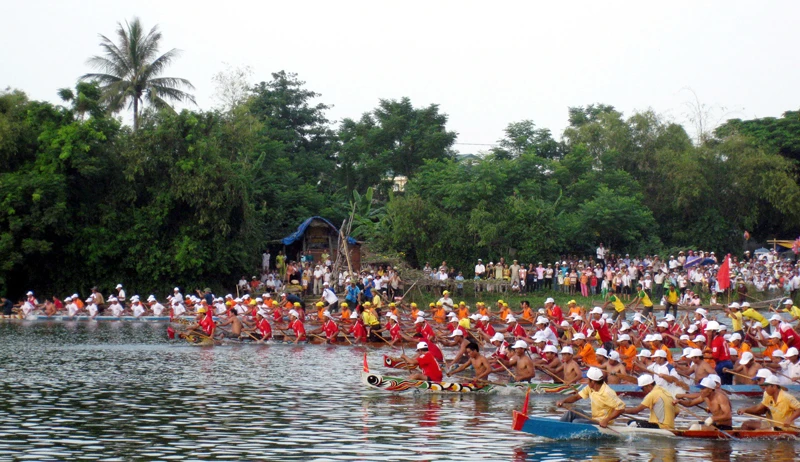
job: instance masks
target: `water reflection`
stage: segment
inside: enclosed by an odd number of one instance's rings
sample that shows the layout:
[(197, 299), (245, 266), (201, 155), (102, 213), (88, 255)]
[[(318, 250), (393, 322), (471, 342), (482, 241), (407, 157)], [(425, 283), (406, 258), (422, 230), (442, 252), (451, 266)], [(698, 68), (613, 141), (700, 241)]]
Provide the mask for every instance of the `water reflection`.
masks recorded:
[[(766, 453), (772, 461), (797, 460), (796, 444), (791, 442), (720, 442), (653, 439), (550, 442), (510, 431), (510, 412), (521, 405), (522, 393), (465, 396), (413, 394), (393, 395), (366, 389), (359, 382), (364, 349), (355, 347), (298, 346), (279, 344), (199, 348), (167, 343), (164, 325), (145, 323), (40, 322), (42, 323), (0, 323), (0, 348), (5, 354), (0, 366), (0, 459), (68, 459), (87, 458), (301, 460), (647, 460), (763, 460)], [(533, 412), (544, 413), (553, 407), (554, 398), (539, 396), (532, 403)], [(378, 370), (384, 349), (368, 350), (370, 362)]]

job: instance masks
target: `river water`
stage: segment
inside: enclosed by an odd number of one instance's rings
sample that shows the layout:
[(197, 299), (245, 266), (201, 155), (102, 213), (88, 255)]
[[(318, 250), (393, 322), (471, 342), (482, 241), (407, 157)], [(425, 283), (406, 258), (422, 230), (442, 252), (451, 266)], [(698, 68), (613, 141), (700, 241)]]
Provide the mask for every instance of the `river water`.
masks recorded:
[[(695, 441), (643, 438), (619, 440), (554, 442), (511, 431), (511, 411), (520, 407), (524, 397), (520, 392), (465, 396), (412, 394), (393, 395), (364, 387), (359, 380), (365, 350), (372, 368), (381, 371), (383, 349), (342, 346), (243, 345), (201, 348), (168, 342), (164, 325), (139, 322), (2, 322), (0, 330), (0, 460), (199, 460), (498, 460), (658, 460), (797, 460), (800, 447), (796, 442), (745, 441)], [(531, 402), (533, 413), (551, 412), (556, 398), (537, 398)]]

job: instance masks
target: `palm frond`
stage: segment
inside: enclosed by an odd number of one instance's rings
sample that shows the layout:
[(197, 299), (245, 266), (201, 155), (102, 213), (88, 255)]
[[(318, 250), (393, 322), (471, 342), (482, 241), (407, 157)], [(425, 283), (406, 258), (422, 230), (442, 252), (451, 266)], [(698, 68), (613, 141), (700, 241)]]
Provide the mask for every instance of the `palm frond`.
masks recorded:
[(171, 64), (173, 60), (180, 56), (181, 50), (176, 49), (172, 49), (155, 59), (148, 67), (145, 73), (148, 77), (154, 77), (159, 75), (167, 66)]
[(186, 87), (190, 89), (196, 89), (187, 79), (170, 77), (159, 77), (157, 78), (149, 79), (149, 82), (154, 85), (173, 88), (177, 88), (182, 86)]
[(149, 100), (156, 97), (161, 98), (165, 98), (180, 102), (189, 102), (196, 105), (196, 102), (194, 96), (179, 89), (165, 86), (155, 85), (150, 85), (147, 92)]

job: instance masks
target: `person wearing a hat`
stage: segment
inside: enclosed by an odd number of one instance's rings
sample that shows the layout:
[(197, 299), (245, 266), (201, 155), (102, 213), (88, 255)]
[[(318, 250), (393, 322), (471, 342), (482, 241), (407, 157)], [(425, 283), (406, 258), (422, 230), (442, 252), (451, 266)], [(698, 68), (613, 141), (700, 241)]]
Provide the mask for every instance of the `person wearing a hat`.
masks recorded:
[(448, 290), (444, 290), (442, 293), (442, 297), (437, 302), (441, 303), (445, 310), (445, 311), (449, 312), (452, 311), (453, 307), (454, 307), (454, 303), (452, 299)]
[(627, 374), (627, 370), (622, 360), (618, 351), (612, 351), (607, 354), (608, 359), (604, 365), (603, 369), (605, 372), (609, 384), (620, 384), (623, 378), (624, 379), (628, 380), (633, 377)]
[(714, 321), (709, 321), (704, 329), (708, 338), (709, 336), (712, 356), (716, 363), (716, 374), (721, 377), (723, 385), (731, 385), (733, 376), (727, 370), (733, 370), (733, 364), (731, 360), (730, 351), (727, 342), (722, 334), (720, 334), (720, 326), (718, 322)]
[(437, 382), (441, 382), (443, 378), (443, 374), (438, 361), (429, 350), (429, 342), (422, 341), (417, 344), (417, 354), (413, 357), (409, 357), (404, 354), (400, 357), (409, 365), (418, 367), (422, 371), (413, 373), (409, 376), (409, 380), (421, 380)]
[(743, 326), (743, 317), (739, 303), (733, 302), (724, 309), (726, 316), (731, 319), (732, 328), (733, 332), (738, 333), (741, 335), (744, 335)]
[(795, 385), (800, 383), (800, 354), (797, 348), (790, 346), (784, 354), (784, 361), (780, 363), (780, 371), (776, 373), (780, 378), (782, 385)]
[(290, 321), (287, 329), (291, 329), (294, 333), (295, 338), (293, 343), (297, 344), (297, 343), (301, 341), (305, 342), (307, 339), (305, 328), (302, 321), (301, 322), (300, 313), (295, 309), (289, 310), (289, 317)]
[(491, 356), (492, 360), (496, 361), (500, 359), (509, 360), (509, 343), (505, 339), (503, 333), (497, 332), (490, 339), (490, 343), (496, 348), (495, 352)]
[(527, 333), (523, 327), (519, 324), (513, 314), (509, 314), (506, 318), (506, 322), (508, 326), (503, 332), (511, 335), (517, 340), (524, 339), (526, 342), (530, 340)]
[(415, 333), (423, 339), (433, 341), (436, 339), (436, 334), (431, 326), (422, 316), (418, 316), (415, 321), (414, 325)]
[(575, 359), (578, 360), (586, 366), (599, 366), (596, 356), (596, 352), (590, 343), (586, 339), (585, 335), (579, 332), (573, 336), (573, 345), (576, 352)]
[(474, 371), (474, 377), (475, 381), (484, 380), (493, 371), (487, 358), (480, 354), (478, 344), (470, 341), (466, 346), (466, 355), (468, 360), (463, 363), (457, 368), (448, 373), (448, 375), (454, 375), (466, 369), (467, 367), (472, 366)]
[(569, 346), (564, 346), (560, 352), (561, 358), (561, 370), (555, 370), (549, 371), (557, 374), (552, 376), (557, 380), (559, 380), (566, 385), (576, 383), (582, 379), (582, 372), (579, 364), (574, 359), (574, 352), (573, 348)]
[(698, 386), (701, 390), (698, 397), (690, 398), (681, 394), (677, 395), (677, 403), (686, 408), (690, 408), (700, 404), (705, 403), (708, 411), (711, 415), (698, 430), (715, 431), (719, 430), (726, 431), (732, 430), (732, 407), (729, 399), (722, 389), (718, 387), (718, 383), (710, 375), (701, 380)]
[[(576, 394), (572, 395), (567, 398), (556, 403), (558, 407), (562, 407), (566, 404), (573, 403), (581, 399), (590, 399), (592, 412), (591, 416), (594, 421), (602, 427), (606, 427), (617, 417), (624, 413), (625, 409), (625, 405), (612, 389), (605, 383), (605, 379), (602, 371), (595, 367), (590, 367), (586, 374), (589, 381), (587, 386), (582, 389)], [(560, 420), (566, 422), (575, 422), (590, 423), (570, 410), (564, 414)]]
[(563, 321), (564, 317), (562, 309), (556, 304), (553, 298), (548, 297), (545, 301), (544, 305), (546, 312), (546, 317), (557, 324), (559, 324)]
[(603, 314), (603, 311), (601, 307), (594, 307), (590, 313), (591, 317), (590, 323), (604, 348), (607, 350), (613, 349), (613, 337), (610, 331), (609, 324)]
[(120, 317), (123, 313), (124, 309), (119, 303), (118, 299), (114, 296), (110, 296), (108, 299), (109, 304), (108, 308), (112, 316), (116, 317)]
[(460, 364), (467, 359), (467, 351), (466, 347), (471, 343), (466, 337), (468, 336), (463, 329), (456, 327), (449, 336), (449, 340), (443, 340), (442, 343), (446, 346), (455, 347), (459, 348), (452, 360), (444, 362), (447, 368), (453, 368), (456, 364)]
[(326, 305), (326, 309), (332, 313), (336, 313), (339, 309), (339, 300), (333, 289), (331, 287), (329, 282), (323, 282), (323, 287), (320, 300)]
[(649, 420), (645, 421), (636, 419), (632, 419), (628, 426), (636, 426), (640, 428), (653, 428), (674, 429), (677, 410), (673, 402), (673, 395), (663, 387), (658, 385), (652, 375), (648, 374), (644, 374), (638, 377), (637, 385), (647, 394), (638, 406), (625, 408), (624, 413), (634, 415), (639, 413), (646, 409), (650, 410)]
[(752, 385), (756, 383), (754, 379), (750, 378), (756, 376), (758, 371), (761, 367), (755, 360), (753, 353), (748, 351), (742, 353), (733, 370), (736, 374), (734, 378), (734, 385)]
[(780, 333), (782, 340), (790, 347), (800, 348), (800, 336), (779, 314), (774, 314), (769, 320), (771, 325), (776, 331)]
[(792, 316), (791, 322), (794, 322), (800, 320), (800, 309), (794, 304), (792, 299), (787, 298), (782, 304), (783, 306), (783, 311), (788, 313)]
[(759, 323), (763, 329), (765, 329), (767, 333), (770, 333), (770, 323), (766, 318), (753, 308), (748, 306), (747, 308), (742, 308), (742, 314), (743, 318), (747, 318), (755, 321)]
[(534, 364), (528, 355), (528, 344), (522, 340), (517, 340), (512, 347), (513, 355), (508, 361), (497, 359), (508, 368), (513, 368), (514, 372), (512, 376), (513, 380), (517, 382), (529, 382), (535, 375), (535, 369)]
[(644, 288), (643, 284), (639, 283), (637, 286), (637, 293), (632, 303), (631, 309), (635, 311), (641, 302), (643, 307), (642, 316), (648, 317), (653, 311), (653, 303)]
[(769, 413), (769, 420), (748, 420), (742, 423), (742, 430), (789, 429), (794, 425), (794, 421), (800, 418), (800, 401), (789, 393), (781, 386), (779, 378), (774, 375), (768, 375), (761, 384), (764, 394), (761, 402), (752, 406), (738, 409), (737, 414), (763, 415)]
[(619, 354), (621, 362), (625, 364), (627, 370), (629, 371), (633, 370), (633, 363), (636, 357), (637, 349), (628, 333), (624, 333), (617, 336), (617, 345), (616, 350)]
[(131, 299), (131, 311), (133, 316), (138, 319), (145, 313), (146, 309), (143, 305), (139, 297), (135, 295)]
[(675, 367), (671, 365), (667, 362), (667, 356), (665, 351), (658, 349), (652, 355), (653, 361), (650, 370), (654, 377), (656, 384), (668, 391), (673, 396), (685, 391), (689, 391), (689, 385), (684, 383)]

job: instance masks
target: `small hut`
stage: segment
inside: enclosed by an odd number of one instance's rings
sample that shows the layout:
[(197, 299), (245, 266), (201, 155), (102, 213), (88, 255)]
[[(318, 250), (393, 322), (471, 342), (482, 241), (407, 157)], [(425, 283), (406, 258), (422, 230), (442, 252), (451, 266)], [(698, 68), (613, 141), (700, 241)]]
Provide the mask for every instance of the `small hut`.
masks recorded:
[[(301, 254), (306, 255), (306, 260), (318, 263), (323, 263), (322, 254), (329, 253), (332, 261), (336, 261), (339, 251), (339, 229), (326, 218), (315, 216), (307, 219), (301, 223), (295, 232), (281, 239), (284, 253), (291, 260), (298, 261)], [(354, 239), (348, 236), (347, 243), (353, 268), (360, 268), (360, 244)]]

